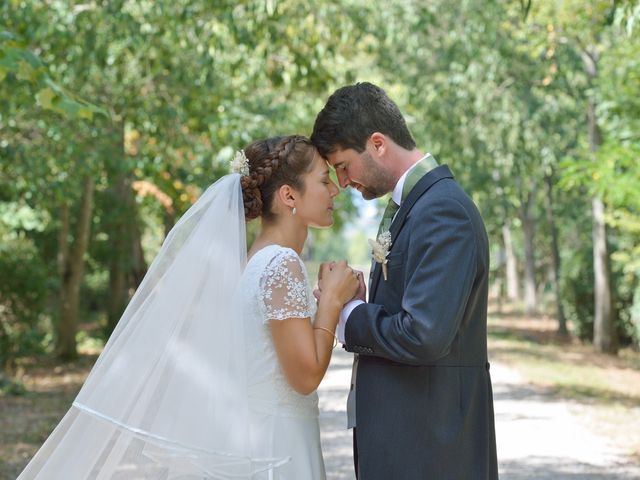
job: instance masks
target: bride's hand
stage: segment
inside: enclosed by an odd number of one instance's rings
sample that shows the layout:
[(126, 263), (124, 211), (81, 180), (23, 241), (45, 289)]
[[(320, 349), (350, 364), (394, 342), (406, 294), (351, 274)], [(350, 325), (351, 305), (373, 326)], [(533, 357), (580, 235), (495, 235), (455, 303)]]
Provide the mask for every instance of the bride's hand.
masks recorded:
[(322, 291), (320, 287), (320, 283), (322, 279), (322, 274), (325, 269), (331, 270), (335, 265), (335, 261), (330, 262), (322, 262), (319, 269), (318, 274), (318, 287), (313, 290), (313, 294), (317, 302), (321, 301), (320, 300), (322, 295)]
[(356, 270), (356, 273), (358, 277), (359, 282), (359, 286), (357, 291), (352, 300), (360, 300), (366, 303), (366, 296), (367, 288), (366, 284), (364, 280), (364, 274), (362, 271)]
[(323, 271), (326, 269), (330, 270), (336, 265), (336, 261), (331, 261), (329, 262), (322, 262), (319, 269), (318, 274), (318, 282), (322, 281)]
[(328, 297), (338, 300), (340, 304), (344, 304), (351, 300), (359, 291), (361, 284), (361, 279), (362, 275), (350, 268), (345, 260), (342, 261), (322, 264), (319, 273), (319, 289), (323, 298)]

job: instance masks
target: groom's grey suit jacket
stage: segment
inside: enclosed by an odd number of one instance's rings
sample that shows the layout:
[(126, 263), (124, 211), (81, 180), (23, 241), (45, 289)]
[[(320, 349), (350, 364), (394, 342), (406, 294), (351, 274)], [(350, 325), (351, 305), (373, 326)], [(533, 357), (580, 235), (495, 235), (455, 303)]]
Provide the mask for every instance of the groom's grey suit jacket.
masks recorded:
[(345, 333), (345, 350), (359, 354), (356, 390), (356, 436), (360, 480), (465, 480), (498, 479), (492, 390), (487, 353), (487, 308), (489, 259), (487, 235), (480, 214), (472, 201), (455, 181), (448, 167), (443, 164), (422, 177), (403, 202), (391, 226), (392, 244), (388, 257), (388, 279), (384, 281), (379, 263), (374, 269), (368, 303), (357, 306), (348, 318)]

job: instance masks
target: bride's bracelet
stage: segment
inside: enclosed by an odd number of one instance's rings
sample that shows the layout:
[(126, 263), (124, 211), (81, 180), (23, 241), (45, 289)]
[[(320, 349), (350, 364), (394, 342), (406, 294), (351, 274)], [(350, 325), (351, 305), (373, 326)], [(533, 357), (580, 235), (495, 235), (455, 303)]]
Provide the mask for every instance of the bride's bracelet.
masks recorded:
[(337, 337), (334, 332), (324, 327), (316, 326), (314, 326), (313, 329), (316, 330), (322, 330), (330, 334), (334, 339), (332, 348), (335, 348), (337, 345), (337, 341), (338, 343)]

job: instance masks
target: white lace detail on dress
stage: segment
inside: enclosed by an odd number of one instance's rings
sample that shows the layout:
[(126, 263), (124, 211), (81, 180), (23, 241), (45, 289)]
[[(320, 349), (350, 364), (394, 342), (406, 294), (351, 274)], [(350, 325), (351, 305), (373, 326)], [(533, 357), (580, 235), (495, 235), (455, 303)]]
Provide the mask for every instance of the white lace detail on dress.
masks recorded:
[[(316, 392), (305, 396), (295, 392), (287, 382), (278, 361), (272, 338), (270, 320), (296, 317), (307, 318), (310, 323), (317, 310), (317, 306), (308, 282), (308, 277), (304, 264), (293, 250), (283, 247), (274, 245), (257, 252), (249, 262), (243, 276), (241, 288), (243, 292), (245, 320), (249, 326), (246, 344), (249, 352), (249, 396), (252, 410), (260, 414), (282, 418), (287, 417), (289, 423), (294, 418), (314, 419), (318, 417), (318, 397)], [(294, 478), (308, 478), (304, 475)]]
[(260, 281), (260, 303), (266, 320), (282, 320), (290, 318), (302, 318), (311, 317), (313, 312), (308, 293), (308, 284), (305, 267), (296, 253), (289, 249), (283, 249), (276, 254), (266, 267)]

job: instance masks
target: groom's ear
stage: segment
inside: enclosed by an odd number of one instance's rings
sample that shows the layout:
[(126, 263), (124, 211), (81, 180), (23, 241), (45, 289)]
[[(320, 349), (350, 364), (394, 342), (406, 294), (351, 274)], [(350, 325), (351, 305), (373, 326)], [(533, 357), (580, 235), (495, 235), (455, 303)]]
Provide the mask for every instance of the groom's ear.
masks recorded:
[(388, 146), (388, 138), (383, 134), (379, 132), (374, 132), (369, 138), (372, 146), (378, 156), (383, 156), (386, 154)]

